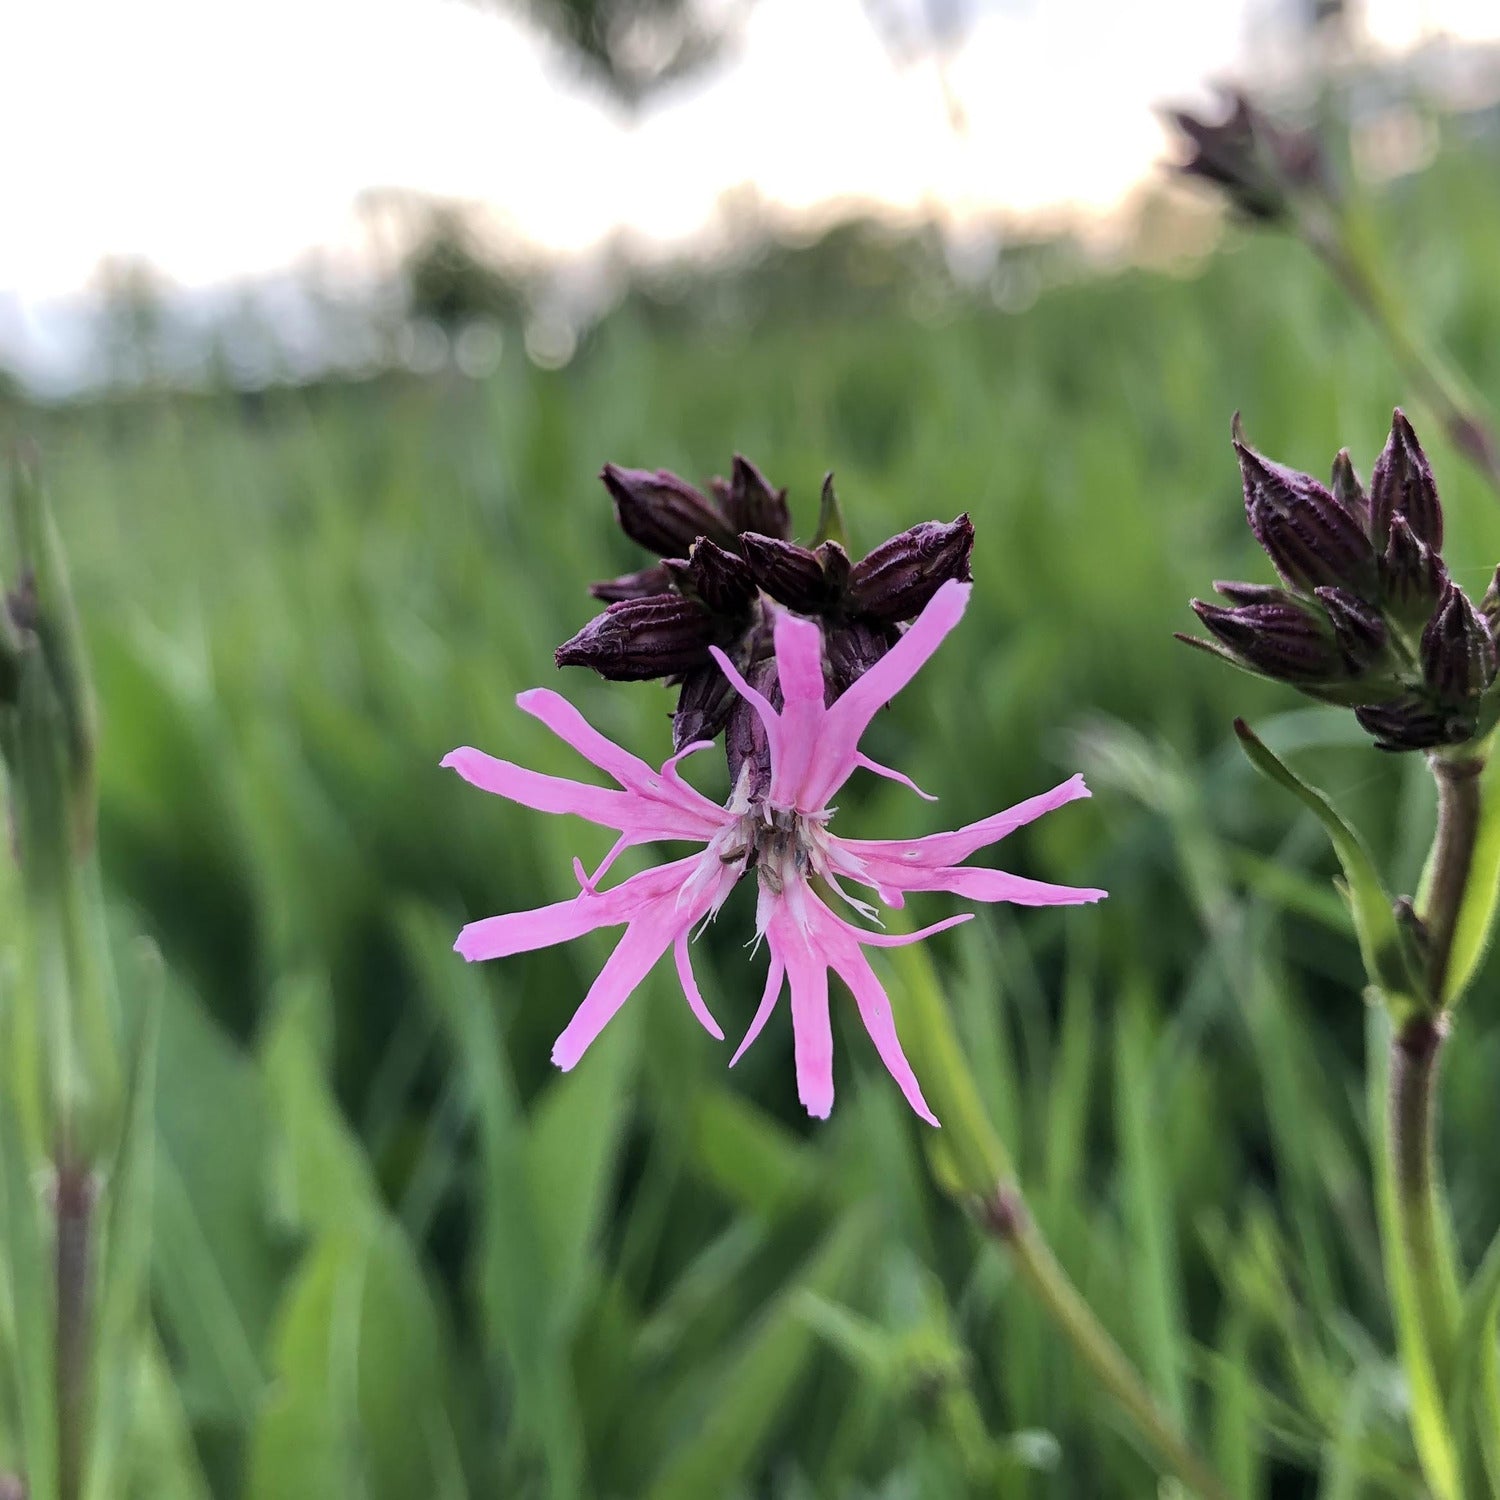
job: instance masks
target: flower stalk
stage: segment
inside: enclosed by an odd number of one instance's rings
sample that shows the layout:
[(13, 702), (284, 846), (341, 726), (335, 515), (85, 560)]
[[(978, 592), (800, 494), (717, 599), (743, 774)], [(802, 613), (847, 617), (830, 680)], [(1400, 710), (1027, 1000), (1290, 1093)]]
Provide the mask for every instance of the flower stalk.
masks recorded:
[(1178, 1431), (1150, 1393), (1140, 1375), (1102, 1324), (1061, 1266), (1028, 1211), (1020, 1190), (1003, 1185), (982, 1205), (980, 1221), (991, 1236), (1008, 1250), (1016, 1269), (1091, 1374), (1126, 1414), (1147, 1446), (1178, 1479), (1203, 1500), (1229, 1500), (1229, 1490), (1197, 1452)]
[(1010, 1154), (989, 1117), (944, 996), (925, 952), (905, 946), (890, 955), (900, 975), (903, 1025), (911, 1054), (924, 1073), (946, 1128), (928, 1144), (936, 1179), (950, 1193), (967, 1201), (989, 1239), (1008, 1253), (1019, 1275), (1087, 1370), (1121, 1409), (1152, 1456), (1201, 1500), (1231, 1500), (1228, 1488), (1166, 1414), (1141, 1375), (1068, 1276), (1026, 1204)]

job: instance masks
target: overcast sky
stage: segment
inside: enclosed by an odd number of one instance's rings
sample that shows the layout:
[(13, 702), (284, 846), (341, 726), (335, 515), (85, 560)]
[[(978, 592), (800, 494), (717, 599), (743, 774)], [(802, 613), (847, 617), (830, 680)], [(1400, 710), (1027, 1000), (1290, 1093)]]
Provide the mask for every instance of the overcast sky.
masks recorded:
[[(580, 83), (561, 55), (501, 12), (452, 0), (259, 0), (253, 5), (209, 5), (200, 0), (15, 0), (0, 20), (0, 137), (6, 157), (4, 208), (0, 208), (0, 318), (84, 289), (104, 255), (144, 256), (183, 288), (201, 288), (288, 268), (314, 248), (356, 266), (365, 252), (353, 206), (362, 189), (400, 187), (482, 201), (529, 242), (560, 251), (584, 249), (621, 224), (663, 241), (691, 235), (709, 221), (725, 189), (751, 182), (769, 199), (802, 208), (842, 194), (961, 215), (977, 209), (1112, 204), (1162, 156), (1162, 138), (1151, 108), (1164, 100), (1200, 96), (1207, 80), (1233, 76), (1265, 15), (1296, 0), (1017, 0), (987, 8), (949, 64), (948, 83), (969, 118), (966, 135), (951, 130), (936, 67), (896, 63), (873, 33), (858, 0), (760, 0), (729, 62), (632, 119)], [(1372, 29), (1394, 45), (1438, 25), (1473, 35), (1500, 31), (1495, 0), (1368, 0)]]

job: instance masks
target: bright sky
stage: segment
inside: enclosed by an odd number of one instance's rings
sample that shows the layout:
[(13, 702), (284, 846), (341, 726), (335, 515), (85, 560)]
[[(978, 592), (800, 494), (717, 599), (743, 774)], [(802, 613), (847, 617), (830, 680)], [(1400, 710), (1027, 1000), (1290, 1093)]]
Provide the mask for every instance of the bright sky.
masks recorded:
[[(725, 189), (750, 181), (768, 198), (802, 208), (842, 194), (958, 213), (987, 207), (1108, 206), (1163, 155), (1153, 104), (1202, 94), (1205, 80), (1234, 76), (1260, 18), (1297, 0), (1017, 0), (988, 7), (950, 64), (949, 82), (970, 119), (966, 138), (951, 132), (935, 67), (897, 64), (874, 35), (858, 0), (759, 0), (730, 63), (632, 120), (583, 88), (555, 52), (496, 9), (449, 0), (258, 0), (251, 6), (187, 0), (12, 0), (0, 21), (0, 137), (7, 157), (0, 227), (0, 317), (79, 291), (105, 254), (144, 256), (179, 285), (195, 289), (286, 268), (315, 246), (359, 260), (354, 200), (368, 187), (398, 187), (483, 201), (534, 243), (563, 251), (585, 248), (622, 224), (664, 241), (703, 229)], [(1368, 0), (1372, 29), (1395, 45), (1438, 26), (1475, 36), (1500, 32), (1494, 0)]]

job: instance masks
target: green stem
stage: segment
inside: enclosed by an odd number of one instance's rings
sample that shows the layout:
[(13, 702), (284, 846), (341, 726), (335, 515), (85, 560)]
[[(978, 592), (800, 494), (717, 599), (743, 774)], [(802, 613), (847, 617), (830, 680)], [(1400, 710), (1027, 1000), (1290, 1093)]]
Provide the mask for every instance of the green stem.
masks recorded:
[(61, 1500), (78, 1500), (82, 1488), (88, 1426), (89, 1369), (91, 1338), (91, 1236), (95, 1186), (88, 1168), (64, 1156), (58, 1164), (55, 1188), (56, 1362), (56, 1401), (58, 1432), (58, 1492)]
[(1423, 914), (1428, 943), (1428, 968), (1431, 1003), (1435, 1011), (1441, 1011), (1447, 1001), (1446, 990), (1449, 964), (1458, 917), (1470, 877), (1481, 812), (1479, 778), (1485, 764), (1478, 758), (1456, 759), (1434, 754), (1428, 759), (1438, 788), (1438, 820), (1431, 860), (1431, 882)]
[(891, 955), (902, 982), (902, 1027), (906, 1048), (928, 1088), (945, 1128), (931, 1140), (929, 1155), (940, 1184), (952, 1193), (982, 1204), (981, 1222), (995, 1241), (1009, 1249), (1017, 1270), (1087, 1368), (1124, 1411), (1157, 1459), (1203, 1500), (1231, 1500), (1230, 1491), (1189, 1444), (1156, 1401), (1142, 1377), (1071, 1282), (1024, 1205), (1010, 1157), (989, 1116), (944, 995), (924, 950), (905, 946)]
[(1495, 492), (1500, 496), (1500, 459), (1490, 423), (1478, 398), (1468, 393), (1463, 382), (1431, 347), (1415, 334), (1403, 307), (1385, 284), (1365, 239), (1346, 218), (1335, 225), (1315, 222), (1305, 212), (1296, 219), (1300, 238), (1322, 259), (1340, 285), (1380, 330), (1397, 362), (1439, 418), (1450, 440), (1477, 468)]
[(1230, 1500), (1230, 1491), (1178, 1431), (1153, 1398), (1139, 1374), (1064, 1271), (1030, 1215), (1018, 1188), (1002, 1186), (985, 1205), (982, 1222), (995, 1239), (1007, 1247), (1019, 1272), (1101, 1386), (1115, 1399), (1160, 1461), (1202, 1500)]
[(1436, 1166), (1436, 1085), (1439, 1053), (1448, 1028), (1442, 1016), (1413, 1016), (1392, 1036), (1388, 1100), (1388, 1136), (1400, 1245), (1420, 1321), (1422, 1339), (1440, 1385), (1445, 1385), (1451, 1366), (1456, 1298)]

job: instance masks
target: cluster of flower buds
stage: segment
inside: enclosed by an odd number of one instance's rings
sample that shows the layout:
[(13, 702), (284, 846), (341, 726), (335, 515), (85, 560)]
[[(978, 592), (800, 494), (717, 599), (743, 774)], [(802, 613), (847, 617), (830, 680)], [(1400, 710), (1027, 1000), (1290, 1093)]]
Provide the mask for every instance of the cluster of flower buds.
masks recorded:
[(1171, 111), (1170, 117), (1191, 148), (1191, 155), (1178, 169), (1186, 175), (1200, 178), (1216, 186), (1242, 215), (1264, 223), (1279, 223), (1291, 216), (1293, 195), (1306, 191), (1327, 192), (1328, 177), (1326, 160), (1316, 135), (1275, 124), (1241, 93), (1231, 93), (1229, 115), (1217, 124), (1185, 111)]
[(1431, 468), (1410, 423), (1398, 408), (1366, 493), (1345, 450), (1334, 461), (1331, 488), (1303, 473), (1272, 463), (1247, 445), (1236, 417), (1234, 433), (1249, 526), (1281, 577), (1282, 586), (1216, 581), (1230, 608), (1193, 599), (1191, 606), (1216, 640), (1178, 637), (1259, 675), (1284, 682), (1321, 701), (1349, 706), (1382, 750), (1427, 750), (1464, 743), (1488, 732), (1500, 716), (1496, 642), (1500, 616), (1500, 569), (1478, 609), (1449, 575), (1442, 558), (1443, 515)]
[[(729, 480), (714, 478), (706, 495), (673, 473), (605, 467), (602, 476), (623, 532), (663, 560), (638, 572), (593, 585), (590, 591), (608, 607), (555, 652), (558, 666), (586, 665), (610, 680), (663, 679), (680, 687), (672, 729), (675, 749), (725, 733), (731, 777), (737, 780), (745, 763), (759, 777), (768, 763), (761, 720), (733, 689), (709, 652), (713, 646), (723, 649), (752, 686), (780, 706), (767, 599), (821, 623), (823, 629), (825, 678), (830, 703), (884, 654), (945, 581), (968, 580), (974, 530), (966, 514), (951, 523), (927, 522), (892, 537), (856, 563), (834, 539), (809, 548), (793, 542), (785, 489), (774, 489), (752, 463), (736, 455)], [(830, 476), (824, 483), (823, 515), (836, 514)]]

